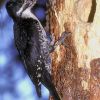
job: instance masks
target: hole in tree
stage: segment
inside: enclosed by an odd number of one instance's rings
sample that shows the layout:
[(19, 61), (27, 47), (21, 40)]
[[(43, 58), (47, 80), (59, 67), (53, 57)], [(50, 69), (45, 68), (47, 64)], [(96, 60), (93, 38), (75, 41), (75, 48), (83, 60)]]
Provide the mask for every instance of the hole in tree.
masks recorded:
[(92, 4), (90, 13), (88, 18), (88, 22), (93, 22), (96, 10), (96, 0), (92, 0)]

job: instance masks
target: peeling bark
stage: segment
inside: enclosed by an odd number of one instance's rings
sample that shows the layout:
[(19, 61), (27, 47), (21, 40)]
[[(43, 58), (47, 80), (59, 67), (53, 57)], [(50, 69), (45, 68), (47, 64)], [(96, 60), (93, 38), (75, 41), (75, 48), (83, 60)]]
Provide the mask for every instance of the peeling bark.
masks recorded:
[(52, 71), (53, 81), (58, 92), (62, 99), (63, 100), (100, 100), (100, 96), (99, 79), (100, 75), (99, 74), (100, 46), (100, 34), (99, 30), (100, 24), (100, 0), (51, 0), (52, 7), (49, 10), (50, 19), (49, 20), (50, 24), (49, 28), (50, 28), (51, 33), (53, 33), (57, 40), (58, 38), (64, 30), (64, 24), (66, 23), (70, 23), (69, 29), (71, 30), (72, 35), (66, 38), (65, 42), (68, 46), (68, 48), (66, 48), (63, 46), (58, 47), (54, 53), (52, 55)]
[(92, 60), (90, 64), (91, 66), (91, 72), (90, 85), (90, 98), (91, 96), (90, 100), (100, 100), (100, 58)]

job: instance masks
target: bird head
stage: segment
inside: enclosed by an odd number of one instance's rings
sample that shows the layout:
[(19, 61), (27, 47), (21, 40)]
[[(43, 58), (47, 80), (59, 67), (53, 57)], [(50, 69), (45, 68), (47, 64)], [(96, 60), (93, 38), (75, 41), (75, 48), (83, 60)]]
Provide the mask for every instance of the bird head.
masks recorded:
[(6, 8), (8, 13), (10, 17), (12, 17), (13, 20), (17, 19), (16, 17), (17, 15), (16, 14), (17, 10), (18, 12), (19, 10), (23, 4), (24, 0), (9, 0), (6, 4)]
[(37, 0), (24, 0), (23, 4), (17, 13), (17, 16), (21, 16), (25, 10), (29, 9), (30, 11), (32, 7), (36, 4)]

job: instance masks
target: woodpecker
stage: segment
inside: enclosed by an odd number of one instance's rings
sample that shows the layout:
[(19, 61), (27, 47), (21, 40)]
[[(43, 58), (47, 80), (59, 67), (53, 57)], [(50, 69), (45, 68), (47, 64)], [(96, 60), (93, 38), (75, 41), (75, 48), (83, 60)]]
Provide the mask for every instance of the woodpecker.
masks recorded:
[(54, 98), (54, 100), (60, 100), (60, 98), (53, 83), (52, 84), (51, 69), (51, 62), (50, 53), (49, 44), (47, 38), (46, 33), (43, 27), (38, 19), (32, 12), (32, 6), (33, 8), (37, 1), (38, 0), (11, 0), (7, 2), (6, 7), (7, 11), (9, 15), (13, 20), (14, 24), (13, 31), (14, 29), (14, 38), (16, 47), (21, 57), (24, 64), (26, 70), (30, 78), (34, 84), (37, 92), (37, 94), (40, 98), (41, 96), (41, 84), (42, 84), (48, 89), (50, 93)]

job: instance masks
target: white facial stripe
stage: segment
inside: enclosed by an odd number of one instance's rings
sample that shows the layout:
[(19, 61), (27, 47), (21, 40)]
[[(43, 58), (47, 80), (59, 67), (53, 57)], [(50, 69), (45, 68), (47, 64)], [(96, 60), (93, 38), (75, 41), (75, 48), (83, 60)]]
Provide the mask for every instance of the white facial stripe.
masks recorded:
[(19, 10), (18, 12), (17, 10), (17, 15), (20, 16), (23, 11), (26, 4), (25, 1), (24, 3), (20, 9)]
[[(33, 18), (34, 17), (31, 12), (31, 8), (35, 5), (37, 0), (24, 0), (24, 4), (22, 6), (19, 10), (18, 12), (17, 10), (17, 16), (23, 17), (21, 18)], [(24, 9), (27, 4), (29, 5), (29, 7), (25, 9)], [(22, 16), (20, 16), (20, 15), (21, 15)]]

